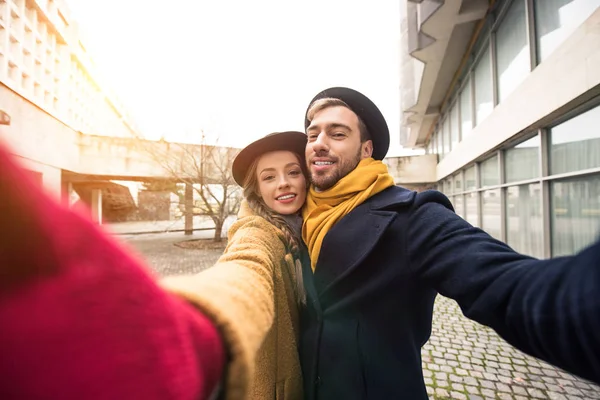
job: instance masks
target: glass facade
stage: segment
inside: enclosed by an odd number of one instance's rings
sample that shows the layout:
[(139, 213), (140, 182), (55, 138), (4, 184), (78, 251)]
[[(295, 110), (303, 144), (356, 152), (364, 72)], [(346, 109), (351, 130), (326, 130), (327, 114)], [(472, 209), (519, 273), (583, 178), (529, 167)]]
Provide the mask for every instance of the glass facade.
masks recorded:
[(461, 128), (461, 139), (464, 139), (469, 136), (472, 130), (473, 126), (472, 110), (471, 93), (471, 87), (470, 80), (467, 81), (460, 94), (460, 119), (459, 124)]
[(451, 148), (454, 149), (458, 144), (460, 140), (460, 118), (459, 114), (458, 103), (454, 103), (450, 111), (450, 127), (449, 125), (451, 140)]
[(492, 236), (502, 241), (501, 227), (502, 221), (500, 189), (493, 189), (491, 190), (482, 191), (482, 223), (481, 227)]
[[(473, 61), (465, 68), (456, 91), (457, 96), (444, 112), (431, 139), (431, 152), (439, 154), (440, 158), (459, 146), (460, 142), (471, 136), (473, 130), (489, 116), (497, 105), (502, 103), (528, 76), (533, 66), (538, 65), (558, 48), (562, 42), (600, 6), (600, 0), (504, 0), (487, 20), (470, 55)], [(534, 23), (527, 23), (530, 14)]]
[[(526, 133), (522, 142), (498, 149), (494, 154), (452, 175), (450, 179), (444, 180), (445, 192), (453, 202), (458, 214), (473, 225), (480, 227), (494, 237), (507, 243), (517, 251), (539, 258), (572, 254), (591, 244), (600, 234), (600, 140), (600, 105), (595, 105), (556, 125), (537, 131), (533, 137)], [(596, 98), (593, 104), (600, 104), (600, 98)], [(544, 205), (544, 198), (548, 199)]]
[(506, 230), (507, 238), (506, 243), (517, 251), (536, 257), (541, 258), (544, 256), (543, 245), (543, 230), (541, 194), (541, 183), (533, 183), (528, 185), (513, 186), (506, 188)]
[(560, 180), (552, 182), (551, 187), (552, 248), (552, 255), (556, 256), (572, 254), (582, 249), (595, 240), (600, 232), (600, 174), (567, 180)]
[(481, 184), (483, 188), (498, 185), (500, 182), (498, 159), (498, 156), (494, 156), (481, 163)]
[(493, 87), (491, 63), (491, 52), (489, 46), (483, 53), (475, 69), (474, 75), (475, 93), (475, 104), (476, 108), (475, 113), (475, 120), (477, 124), (481, 123), (486, 117), (490, 115), (494, 108), (493, 93)]
[(536, 31), (537, 55), (539, 63), (544, 61), (566, 38), (600, 6), (600, 0), (535, 0), (534, 3)]
[(513, 182), (517, 182), (536, 178), (540, 176), (540, 138), (538, 135), (517, 145), (505, 151), (505, 175), (507, 183)]
[(525, 2), (521, 0), (517, 0), (512, 2), (496, 33), (496, 61), (498, 84), (498, 92), (499, 102), (503, 102), (529, 74), (531, 67), (527, 28)]
[[(546, 126), (519, 133), (481, 158), (446, 177), (439, 185), (453, 202), (457, 214), (472, 224), (481, 228), (520, 252), (541, 258), (571, 254), (580, 250), (600, 236), (600, 120), (600, 96), (568, 114), (558, 117)], [(542, 63), (593, 13), (600, 7), (600, 0), (506, 0), (497, 2), (497, 6), (487, 19), (470, 55), (470, 61), (460, 73), (461, 77), (452, 100), (444, 109), (428, 147), (441, 156), (460, 147), (462, 141), (478, 134), (477, 127), (521, 85), (533, 68)]]
[(600, 167), (600, 129), (597, 128), (600, 120), (600, 106), (580, 116), (555, 127), (550, 130), (550, 144), (551, 148), (550, 161), (550, 170), (552, 174), (558, 174), (571, 172), (586, 169)]

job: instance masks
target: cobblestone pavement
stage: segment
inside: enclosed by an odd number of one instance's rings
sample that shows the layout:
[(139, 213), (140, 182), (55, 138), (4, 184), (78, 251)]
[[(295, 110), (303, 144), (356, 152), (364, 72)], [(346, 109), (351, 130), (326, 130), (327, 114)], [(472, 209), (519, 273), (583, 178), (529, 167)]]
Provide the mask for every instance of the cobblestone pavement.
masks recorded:
[[(423, 370), (430, 399), (443, 400), (451, 399), (464, 400), (511, 399), (516, 400), (533, 399), (574, 400), (600, 399), (600, 387), (576, 378), (545, 363), (523, 354), (506, 343), (491, 330), (464, 317), (455, 301), (439, 296), (435, 305), (431, 338), (422, 350)], [(213, 265), (220, 255), (220, 251), (207, 251), (183, 249), (174, 245), (177, 241), (207, 237), (205, 232), (186, 237), (173, 233), (162, 234), (122, 236), (122, 239), (138, 250), (160, 276), (198, 272)]]
[(175, 243), (185, 240), (205, 239), (212, 236), (212, 232), (198, 232), (190, 236), (185, 236), (181, 233), (172, 233), (129, 235), (117, 236), (127, 244), (132, 247), (145, 258), (154, 272), (161, 276), (165, 276), (197, 273), (212, 266), (223, 252), (219, 250), (206, 250), (184, 249), (175, 245)]
[(600, 388), (524, 354), (509, 345), (491, 330), (468, 319), (463, 316), (456, 302), (438, 295), (435, 305), (431, 338), (422, 350), (423, 370), (428, 393), (432, 399), (510, 399), (518, 400), (531, 399), (600, 399)]

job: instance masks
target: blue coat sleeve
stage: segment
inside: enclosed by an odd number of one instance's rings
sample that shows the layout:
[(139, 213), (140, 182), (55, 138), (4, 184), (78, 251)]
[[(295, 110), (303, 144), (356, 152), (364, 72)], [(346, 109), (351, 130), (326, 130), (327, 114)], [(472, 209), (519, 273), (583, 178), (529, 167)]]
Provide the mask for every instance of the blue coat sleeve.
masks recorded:
[(472, 226), (454, 213), (448, 199), (438, 191), (418, 194), (408, 226), (407, 254), (414, 273), (441, 294), (457, 301), (465, 316), (492, 328), (509, 343), (527, 353), (587, 379), (600, 383), (600, 241), (574, 256), (539, 260), (517, 253), (505, 244), (493, 238), (483, 231)]

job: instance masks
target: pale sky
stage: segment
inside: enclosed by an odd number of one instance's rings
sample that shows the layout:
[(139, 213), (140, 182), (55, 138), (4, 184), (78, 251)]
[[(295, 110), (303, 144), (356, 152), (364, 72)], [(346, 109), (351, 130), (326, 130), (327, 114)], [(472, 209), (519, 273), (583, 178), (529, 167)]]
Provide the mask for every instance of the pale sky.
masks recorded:
[(400, 155), (401, 149), (398, 144), (399, 112), (399, 2), (386, 0), (238, 0), (168, 0), (67, 0), (73, 16), (80, 24), (84, 35), (82, 39), (103, 74), (134, 116), (144, 135), (155, 138), (163, 135), (167, 140), (198, 142), (202, 128), (210, 141), (219, 136), (219, 144), (241, 147), (268, 133), (285, 130), (302, 130), (305, 109), (312, 97), (321, 90), (333, 86), (347, 86), (363, 92), (381, 108), (390, 128), (392, 144), (388, 155)]

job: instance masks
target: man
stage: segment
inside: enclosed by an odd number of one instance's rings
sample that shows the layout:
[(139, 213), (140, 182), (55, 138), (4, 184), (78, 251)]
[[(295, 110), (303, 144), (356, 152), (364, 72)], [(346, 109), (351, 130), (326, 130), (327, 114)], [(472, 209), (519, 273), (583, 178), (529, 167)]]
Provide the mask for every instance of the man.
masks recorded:
[(307, 399), (427, 399), (422, 373), (420, 350), (430, 336), (434, 298), (438, 292), (457, 301), (467, 317), (493, 328), (507, 341), (521, 350), (595, 382), (600, 382), (600, 245), (596, 244), (575, 256), (546, 260), (538, 260), (519, 254), (457, 216), (447, 198), (437, 191), (417, 193), (396, 186), (381, 160), (389, 148), (389, 132), (384, 118), (376, 106), (362, 94), (348, 88), (330, 88), (318, 94), (307, 109), (305, 124), (308, 140), (306, 156), (313, 183), (304, 212), (303, 238), (309, 248), (312, 265), (303, 268), (308, 305), (302, 316), (301, 357)]

